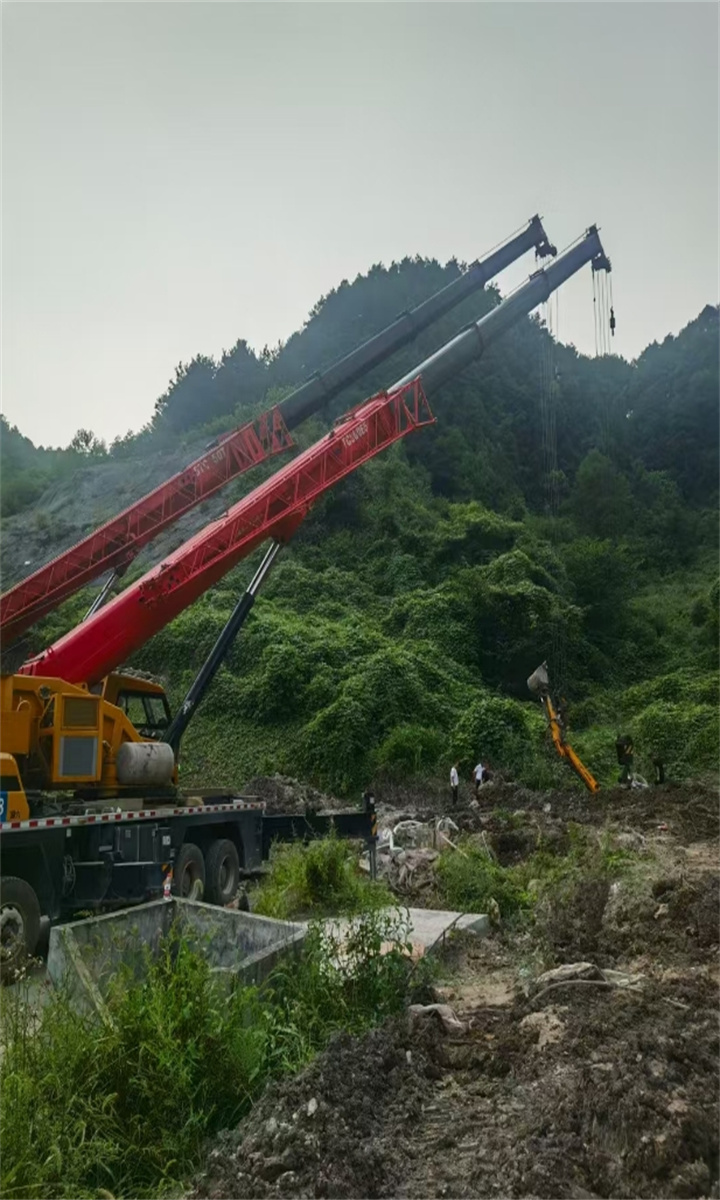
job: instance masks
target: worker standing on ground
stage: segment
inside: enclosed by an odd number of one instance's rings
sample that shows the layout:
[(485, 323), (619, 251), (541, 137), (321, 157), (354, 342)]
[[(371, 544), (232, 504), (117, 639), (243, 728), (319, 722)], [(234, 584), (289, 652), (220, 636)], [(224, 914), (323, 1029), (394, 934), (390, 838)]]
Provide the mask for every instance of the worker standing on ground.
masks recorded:
[(479, 790), (485, 779), (485, 769), (482, 762), (478, 762), (473, 772), (473, 777), (475, 785), (475, 792), (477, 797)]
[(618, 783), (629, 788), (632, 782), (634, 759), (634, 747), (632, 738), (628, 735), (621, 735), (616, 741), (616, 751), (619, 765), (623, 768)]
[(458, 800), (459, 780), (458, 769), (457, 771), (458, 764), (454, 762), (450, 772), (450, 781), (453, 805), (456, 806)]

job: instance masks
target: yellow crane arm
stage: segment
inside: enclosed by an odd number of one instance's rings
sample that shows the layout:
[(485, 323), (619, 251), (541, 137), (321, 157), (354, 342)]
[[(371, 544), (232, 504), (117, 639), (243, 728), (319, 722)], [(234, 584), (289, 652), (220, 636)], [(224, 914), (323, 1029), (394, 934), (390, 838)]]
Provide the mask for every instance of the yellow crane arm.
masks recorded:
[(554, 707), (549, 694), (545, 693), (541, 697), (547, 716), (554, 744), (559, 755), (565, 759), (591, 793), (598, 792), (600, 786), (591, 773), (585, 766), (570, 745), (566, 742), (561, 721)]

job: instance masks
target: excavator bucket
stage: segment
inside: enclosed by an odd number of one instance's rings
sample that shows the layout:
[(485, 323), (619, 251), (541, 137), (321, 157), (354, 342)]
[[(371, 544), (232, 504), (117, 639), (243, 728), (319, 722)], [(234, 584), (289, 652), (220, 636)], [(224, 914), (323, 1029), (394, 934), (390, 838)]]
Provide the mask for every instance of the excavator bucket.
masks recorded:
[(533, 695), (541, 697), (549, 692), (549, 679), (547, 667), (547, 662), (543, 662), (531, 675), (527, 680), (527, 685), (530, 691)]

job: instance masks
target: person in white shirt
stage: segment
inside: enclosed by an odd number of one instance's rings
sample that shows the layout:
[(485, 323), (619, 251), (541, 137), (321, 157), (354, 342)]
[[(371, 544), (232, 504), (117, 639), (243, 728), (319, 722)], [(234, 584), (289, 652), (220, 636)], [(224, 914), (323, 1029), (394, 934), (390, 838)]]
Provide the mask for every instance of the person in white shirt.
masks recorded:
[(457, 767), (458, 765), (456, 762), (452, 767), (450, 773), (450, 781), (453, 805), (457, 804), (458, 797), (459, 779)]
[(480, 761), (474, 769), (473, 774), (475, 785), (476, 796), (485, 778), (485, 769), (482, 763)]

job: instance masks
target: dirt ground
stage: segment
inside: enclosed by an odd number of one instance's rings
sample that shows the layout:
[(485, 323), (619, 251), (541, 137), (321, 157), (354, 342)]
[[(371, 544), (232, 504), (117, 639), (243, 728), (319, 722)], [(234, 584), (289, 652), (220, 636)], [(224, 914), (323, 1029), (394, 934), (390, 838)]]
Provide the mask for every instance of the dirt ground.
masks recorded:
[[(644, 792), (609, 791), (594, 799), (575, 792), (539, 794), (499, 787), (474, 809), (466, 802), (453, 817), (462, 830), (483, 831), (501, 861), (509, 865), (532, 853), (540, 836), (561, 848), (571, 823), (597, 827), (637, 859), (637, 869), (608, 886), (589, 879), (568, 902), (535, 926), (498, 930), (488, 939), (459, 935), (445, 947), (435, 999), (450, 1005), (462, 1024), (449, 1031), (435, 1012), (416, 1013), (359, 1038), (339, 1036), (303, 1074), (268, 1090), (246, 1121), (213, 1145), (193, 1198), (268, 1197), (718, 1197), (718, 951), (720, 940), (717, 795), (708, 789), (668, 786)], [(429, 818), (443, 808), (442, 796), (404, 797), (380, 819)], [(534, 981), (545, 969), (579, 961), (592, 964), (584, 977), (549, 988)]]

